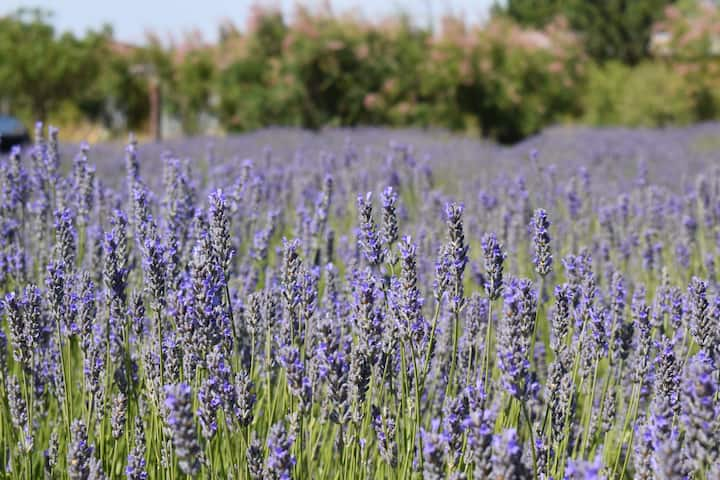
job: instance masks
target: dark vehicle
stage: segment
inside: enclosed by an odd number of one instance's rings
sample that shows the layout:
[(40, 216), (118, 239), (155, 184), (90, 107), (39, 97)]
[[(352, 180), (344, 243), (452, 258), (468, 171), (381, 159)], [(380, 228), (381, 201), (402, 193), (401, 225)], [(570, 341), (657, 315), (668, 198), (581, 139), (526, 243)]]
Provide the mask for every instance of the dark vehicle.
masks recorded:
[(29, 142), (30, 138), (29, 133), (22, 123), (15, 117), (4, 115), (0, 115), (0, 152), (6, 152), (10, 150), (13, 145), (21, 145)]

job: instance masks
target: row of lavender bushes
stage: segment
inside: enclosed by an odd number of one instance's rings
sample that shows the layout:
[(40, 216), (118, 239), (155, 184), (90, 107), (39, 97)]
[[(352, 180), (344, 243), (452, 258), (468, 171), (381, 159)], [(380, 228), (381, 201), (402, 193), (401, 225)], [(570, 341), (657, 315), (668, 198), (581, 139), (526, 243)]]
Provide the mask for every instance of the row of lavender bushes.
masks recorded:
[(209, 478), (451, 478), (455, 479), (718, 478), (718, 345), (720, 310), (716, 261), (720, 238), (720, 177), (709, 153), (697, 156), (697, 180), (652, 184), (653, 164), (639, 165), (616, 192), (605, 165), (556, 169), (541, 151), (493, 166), (487, 157), (454, 171), (452, 156), (427, 156), (407, 143), (374, 141), (381, 145), (363, 149), (351, 140), (312, 156), (288, 132), (273, 135), (291, 153), (279, 156), (270, 146), (252, 160), (242, 160), (243, 151), (188, 159), (180, 149), (152, 158), (132, 140), (126, 148), (124, 175), (99, 174), (92, 162), (107, 163), (109, 158), (82, 144), (72, 155), (62, 154), (56, 129), (45, 138), (40, 124), (35, 145), (2, 159), (2, 320), (0, 334), (0, 474), (6, 478), (132, 479)]

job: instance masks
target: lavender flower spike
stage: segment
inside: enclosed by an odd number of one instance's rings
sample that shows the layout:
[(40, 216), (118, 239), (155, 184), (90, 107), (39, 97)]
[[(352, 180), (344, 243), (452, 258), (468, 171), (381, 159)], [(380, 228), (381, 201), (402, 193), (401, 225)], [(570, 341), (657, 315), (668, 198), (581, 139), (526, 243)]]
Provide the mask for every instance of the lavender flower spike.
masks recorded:
[(528, 480), (532, 478), (529, 469), (523, 462), (522, 447), (519, 441), (516, 429), (507, 429), (501, 434), (495, 436), (493, 442), (492, 468), (494, 478), (498, 479), (513, 480)]
[(552, 264), (553, 260), (548, 230), (550, 226), (550, 222), (547, 216), (547, 212), (543, 209), (537, 209), (535, 212), (531, 221), (533, 245), (534, 245), (534, 253), (533, 262), (537, 272), (540, 276), (545, 277), (552, 271)]
[(74, 420), (71, 426), (71, 442), (68, 448), (67, 459), (67, 469), (68, 477), (72, 480), (87, 480), (90, 474), (91, 461), (93, 452), (93, 447), (88, 444), (87, 430), (84, 423), (80, 420)]
[(503, 263), (506, 257), (506, 253), (503, 250), (502, 244), (498, 240), (494, 232), (484, 235), (481, 241), (481, 246), (485, 261), (485, 267), (487, 274), (487, 278), (484, 287), (488, 296), (491, 300), (495, 300), (499, 298), (503, 289)]
[(280, 422), (272, 426), (268, 435), (267, 445), (269, 450), (265, 465), (265, 473), (264, 478), (275, 480), (290, 480), (292, 469), (296, 462), (295, 457), (291, 454), (290, 450), (294, 441), (294, 436), (287, 433), (284, 424)]
[(359, 195), (357, 201), (359, 216), (359, 226), (358, 241), (364, 255), (368, 263), (372, 266), (378, 266), (384, 261), (384, 250), (376, 224), (372, 216), (372, 193), (368, 192), (365, 196)]
[(192, 392), (189, 385), (182, 383), (181, 384), (164, 386), (166, 398), (165, 403), (168, 413), (166, 421), (169, 428), (172, 433), (172, 442), (178, 459), (178, 463), (182, 472), (188, 475), (198, 474), (200, 467), (199, 457), (200, 451), (192, 406)]

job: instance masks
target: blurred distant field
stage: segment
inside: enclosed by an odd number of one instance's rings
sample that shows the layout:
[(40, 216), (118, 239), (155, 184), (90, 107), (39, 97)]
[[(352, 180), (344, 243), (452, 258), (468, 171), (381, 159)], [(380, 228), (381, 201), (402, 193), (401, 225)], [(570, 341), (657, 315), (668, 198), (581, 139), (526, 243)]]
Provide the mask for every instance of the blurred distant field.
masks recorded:
[[(147, 171), (159, 173), (162, 168), (162, 159), (165, 154), (178, 155), (203, 168), (208, 160), (219, 169), (230, 168), (228, 164), (248, 159), (260, 161), (270, 153), (275, 163), (320, 166), (324, 162), (340, 162), (344, 150), (351, 144), (363, 158), (379, 163), (392, 145), (409, 146), (416, 160), (432, 166), (436, 179), (454, 189), (461, 188), (464, 181), (463, 171), (472, 170), (471, 178), (494, 178), (501, 174), (511, 178), (519, 172), (526, 172), (531, 152), (537, 151), (543, 165), (553, 165), (557, 176), (564, 179), (582, 169), (603, 180), (603, 188), (611, 192), (628, 186), (641, 168), (645, 170), (649, 181), (680, 190), (689, 183), (700, 169), (720, 160), (720, 123), (706, 123), (688, 127), (670, 127), (662, 129), (610, 127), (560, 127), (550, 128), (513, 146), (507, 146), (442, 130), (371, 128), (328, 128), (318, 132), (289, 128), (269, 128), (250, 133), (215, 137), (194, 137), (157, 142), (141, 141), (141, 160)], [(90, 157), (107, 179), (114, 178), (121, 182), (124, 167), (124, 144), (119, 141), (91, 143)], [(78, 151), (78, 144), (64, 143), (63, 154), (72, 157)], [(159, 175), (149, 177), (149, 181), (160, 181)]]

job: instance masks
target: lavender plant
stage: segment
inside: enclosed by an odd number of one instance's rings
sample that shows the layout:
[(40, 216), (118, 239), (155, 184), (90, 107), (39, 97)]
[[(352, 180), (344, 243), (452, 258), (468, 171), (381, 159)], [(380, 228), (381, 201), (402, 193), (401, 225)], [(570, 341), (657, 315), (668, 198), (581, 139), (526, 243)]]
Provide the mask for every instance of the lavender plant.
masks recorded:
[[(450, 478), (454, 479), (717, 478), (719, 457), (720, 295), (715, 269), (720, 248), (720, 149), (700, 150), (697, 142), (715, 132), (710, 125), (679, 131), (579, 131), (568, 137), (549, 132), (516, 147), (502, 149), (410, 132), (346, 131), (330, 130), (314, 137), (270, 130), (217, 142), (210, 157), (202, 140), (146, 146), (131, 140), (124, 154), (107, 145), (62, 145), (54, 128), (45, 139), (40, 125), (35, 145), (0, 158), (0, 406), (0, 478), (164, 480), (179, 478)], [(635, 163), (635, 158), (653, 158), (653, 170)], [(687, 160), (687, 172), (677, 175), (676, 158)], [(236, 161), (238, 151), (253, 161)]]

